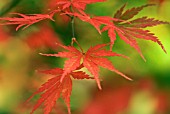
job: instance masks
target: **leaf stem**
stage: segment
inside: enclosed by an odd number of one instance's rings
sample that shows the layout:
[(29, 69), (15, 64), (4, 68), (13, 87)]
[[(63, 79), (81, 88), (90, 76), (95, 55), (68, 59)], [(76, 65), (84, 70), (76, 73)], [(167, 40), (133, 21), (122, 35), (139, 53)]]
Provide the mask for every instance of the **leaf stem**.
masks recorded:
[[(72, 35), (72, 39), (71, 46), (73, 46), (74, 42), (78, 45), (82, 53), (84, 53), (84, 52), (81, 46), (77, 41), (75, 37), (75, 30), (74, 26), (75, 22), (74, 20), (75, 18), (74, 14), (72, 17), (71, 15), (71, 21)], [(74, 10), (72, 6), (70, 6), (70, 10), (73, 14), (74, 12)]]
[[(59, 6), (58, 9), (59, 11), (60, 9), (60, 12), (71, 18), (72, 18), (72, 16), (68, 14), (64, 14), (67, 12), (65, 12), (61, 9), (60, 8)], [(61, 13), (61, 15), (62, 15), (62, 14)]]
[(74, 42), (78, 45), (82, 53), (84, 53), (84, 52), (81, 46), (77, 41), (76, 38), (72, 38), (71, 46), (73, 46)]
[(75, 34), (74, 23), (74, 16), (71, 17), (71, 22), (72, 34), (72, 38), (75, 38)]
[[(74, 23), (75, 25), (74, 20), (75, 19), (74, 14), (71, 18), (71, 22), (72, 34), (72, 38), (75, 38), (75, 30), (74, 25)], [(72, 6), (70, 6), (70, 10), (73, 14), (74, 12), (74, 10)]]

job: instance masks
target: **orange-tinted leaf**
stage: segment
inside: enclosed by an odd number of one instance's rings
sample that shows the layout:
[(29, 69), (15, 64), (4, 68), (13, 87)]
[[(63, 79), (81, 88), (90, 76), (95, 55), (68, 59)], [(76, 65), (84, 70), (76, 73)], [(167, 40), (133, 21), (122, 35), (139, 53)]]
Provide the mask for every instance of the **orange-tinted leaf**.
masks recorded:
[(102, 57), (109, 56), (109, 57), (114, 56), (119, 56), (130, 59), (126, 56), (121, 54), (118, 54), (114, 52), (103, 49), (102, 50), (98, 50), (98, 51), (92, 53), (91, 55), (94, 56)]
[[(103, 57), (109, 57), (120, 56), (125, 58), (129, 58), (123, 55), (119, 54), (118, 54), (114, 52), (103, 49), (105, 47), (110, 44), (99, 44), (95, 46), (88, 49), (86, 53), (84, 53), (82, 49), (81, 52), (72, 46), (64, 46), (60, 44), (56, 44), (58, 45), (61, 47), (62, 47), (68, 51), (59, 52), (58, 54), (41, 54), (47, 56), (65, 57), (69, 59), (65, 61), (63, 72), (61, 77), (60, 82), (63, 82), (66, 76), (70, 75), (74, 78), (79, 79), (85, 79), (83, 78), (89, 79), (93, 79), (84, 73), (85, 72), (80, 71), (74, 72), (75, 70), (79, 70), (84, 67), (93, 75), (97, 83), (99, 89), (101, 89), (101, 87), (99, 77), (99, 66), (103, 67), (115, 72), (116, 73), (124, 77), (129, 80), (131, 80), (131, 79), (127, 77), (127, 76), (120, 72), (116, 69), (114, 67), (110, 61)], [(46, 71), (51, 74), (51, 72), (53, 73), (53, 71)], [(55, 68), (54, 70), (54, 75), (55, 73)], [(82, 59), (82, 63), (81, 61)]]
[(72, 90), (72, 81), (70, 77), (65, 77), (64, 82), (62, 93), (62, 96), (67, 106), (68, 112), (70, 114), (71, 114), (70, 103), (70, 98)]
[(61, 43), (59, 36), (57, 35), (53, 29), (46, 25), (42, 25), (41, 27), (40, 25), (40, 29), (35, 31), (31, 32), (32, 33), (28, 35), (25, 41), (29, 46), (30, 48), (34, 49), (45, 48), (43, 47), (48, 48), (56, 49), (56, 44), (54, 43)]
[(63, 73), (63, 69), (59, 68), (53, 68), (55, 69), (45, 70), (38, 70), (38, 72), (46, 74), (56, 75), (54, 76), (61, 75)]
[(77, 17), (81, 20), (89, 23), (96, 28), (96, 29), (101, 35), (100, 26), (103, 24), (108, 25), (113, 23), (110, 21), (123, 21), (121, 20), (107, 16), (96, 16), (92, 17), (84, 12), (80, 10), (79, 12), (81, 13), (76, 13), (78, 12), (74, 13), (67, 13), (65, 14), (74, 15), (76, 17)]
[(60, 81), (62, 73), (61, 73), (61, 69), (59, 68), (55, 68), (55, 69), (40, 71), (43, 73), (47, 74), (51, 74), (55, 75), (56, 74), (60, 74), (59, 76), (56, 76), (48, 80), (49, 81), (45, 83), (30, 97), (27, 101), (27, 102), (35, 95), (41, 93), (40, 97), (34, 106), (31, 112), (31, 114), (33, 114), (36, 109), (39, 108), (40, 105), (44, 104), (44, 114), (50, 114), (51, 111), (55, 104), (57, 100), (60, 96), (60, 94), (62, 94), (63, 100), (64, 100), (66, 104), (68, 109), (68, 113), (71, 114), (70, 105), (70, 99), (72, 88), (72, 81), (69, 75), (68, 75), (64, 78), (62, 84)]
[(109, 44), (100, 44), (98, 45), (97, 45), (93, 47), (92, 47), (86, 52), (84, 57), (83, 62), (84, 68), (85, 66), (94, 77), (96, 81), (99, 88), (100, 90), (101, 88), (101, 87), (99, 79), (99, 73), (98, 75), (99, 70), (99, 66), (103, 67), (117, 73), (118, 74), (129, 80), (133, 80), (122, 73), (120, 72), (116, 69), (114, 67), (110, 61), (107, 59), (102, 57), (111, 56), (119, 56), (126, 57), (126, 56), (119, 54), (109, 51), (104, 50), (103, 48)]
[(109, 87), (103, 90), (102, 91), (102, 92), (99, 91), (94, 94), (94, 98), (92, 99), (91, 99), (90, 103), (87, 104), (84, 109), (82, 113), (80, 114), (119, 114), (121, 112), (123, 114), (127, 113), (127, 107), (128, 107), (132, 97), (133, 93), (133, 88), (126, 85), (125, 87), (122, 87), (122, 83), (120, 88), (119, 86), (117, 89), (112, 89), (113, 85), (111, 82), (110, 87), (109, 89)]
[(49, 87), (50, 86), (54, 84), (59, 80), (58, 77), (54, 77), (54, 78), (49, 79), (46, 83), (42, 84), (40, 88), (35, 92), (34, 92), (32, 96), (30, 96), (28, 100), (25, 102), (27, 102), (37, 94), (38, 94), (48, 89)]
[(73, 57), (65, 61), (64, 67), (64, 71), (61, 78), (61, 83), (62, 81), (66, 75), (70, 73), (76, 69), (80, 66), (80, 61), (82, 57), (83, 56), (79, 56), (77, 57)]
[(57, 57), (70, 58), (74, 56), (76, 56), (76, 54), (68, 52), (58, 52), (58, 54), (45, 54), (39, 53), (40, 55), (47, 56), (52, 56)]
[(72, 72), (71, 74), (74, 79), (93, 79), (95, 78), (91, 77), (84, 72), (80, 71), (76, 71), (78, 72)]
[[(31, 114), (33, 114), (36, 109), (44, 102), (52, 95), (54, 94), (52, 93), (60, 93), (61, 91), (60, 84), (59, 79), (60, 81), (60, 77), (57, 77), (50, 79), (48, 82), (44, 83), (41, 88), (39, 89), (38, 90), (38, 91), (33, 94), (34, 95), (30, 97), (32, 98), (33, 96), (39, 93), (43, 92), (45, 93), (41, 94), (41, 96), (39, 100), (37, 101), (32, 110)], [(47, 112), (49, 112), (49, 110), (54, 106), (51, 106)], [(51, 101), (49, 102), (53, 102), (55, 101)], [(44, 114), (48, 114), (50, 113), (46, 113)], [(47, 85), (45, 86), (43, 86), (43, 85)], [(57, 100), (56, 98), (55, 100)]]
[(108, 59), (104, 58), (94, 57), (90, 57), (91, 61), (92, 61), (99, 66), (100, 66), (107, 69), (112, 71), (118, 74), (127, 79), (132, 81), (132, 79), (128, 77), (116, 69), (114, 67), (110, 61)]
[(97, 65), (91, 61), (87, 59), (89, 58), (85, 57), (83, 61), (84, 68), (85, 66), (94, 77), (97, 83), (99, 89), (101, 90), (102, 89), (100, 84), (99, 75), (99, 69)]
[(64, 46), (58, 43), (57, 45), (67, 50), (66, 52), (64, 51), (65, 52), (60, 52), (57, 54), (43, 54), (39, 53), (42, 55), (46, 56), (50, 56), (61, 57), (68, 58), (68, 60), (66, 60), (64, 66), (63, 70), (64, 70), (60, 81), (62, 82), (65, 76), (75, 70), (80, 66), (80, 62), (83, 55), (81, 52), (72, 46)]
[[(31, 114), (33, 114), (37, 108), (39, 108), (43, 103), (44, 107), (44, 114), (50, 114), (51, 111), (53, 107), (54, 107), (57, 100), (60, 96), (61, 95), (67, 106), (68, 112), (68, 114), (71, 114), (70, 103), (70, 99), (72, 88), (72, 83), (71, 76), (75, 79), (95, 79), (93, 78), (81, 71), (77, 71), (71, 72), (64, 77), (62, 82), (60, 81), (62, 77), (64, 70), (60, 68), (53, 68), (55, 69), (45, 70), (37, 70), (40, 72), (46, 74), (54, 75), (55, 77), (52, 78), (48, 80), (48, 81), (41, 85), (41, 87), (35, 92), (33, 94), (26, 102), (27, 102), (33, 97), (36, 95), (41, 93), (40, 98), (38, 99), (31, 112)], [(82, 66), (82, 64), (78, 66), (81, 68)]]
[(135, 49), (137, 50), (137, 51), (143, 59), (145, 61), (146, 61), (140, 49), (140, 48), (137, 43), (136, 40), (130, 37), (129, 34), (123, 34), (125, 35), (121, 34), (123, 33), (117, 32), (121, 39), (124, 40), (124, 41)]
[(1, 24), (2, 25), (18, 25), (16, 29), (16, 31), (20, 28), (24, 26), (26, 26), (22, 29), (24, 29), (35, 23), (36, 23), (42, 20), (49, 19), (54, 21), (53, 18), (52, 18), (55, 13), (59, 11), (57, 10), (55, 10), (53, 11), (48, 14), (29, 14), (27, 15), (19, 13), (11, 13), (19, 16), (21, 17), (4, 17), (0, 18), (1, 21), (6, 21)]
[[(120, 38), (126, 42), (128, 44), (137, 50), (137, 51), (144, 60), (146, 60), (145, 59), (136, 40), (136, 38), (137, 38), (154, 41), (155, 42), (159, 44), (165, 53), (166, 53), (166, 51), (163, 45), (156, 36), (148, 30), (143, 30), (143, 28), (155, 26), (161, 24), (169, 24), (169, 22), (160, 21), (153, 18), (149, 18), (145, 16), (146, 17), (138, 18), (133, 20), (129, 20), (132, 18), (136, 15), (144, 8), (149, 6), (153, 6), (153, 4), (150, 4), (144, 5), (140, 7), (136, 7), (129, 9), (124, 12), (124, 7), (125, 9), (126, 4), (119, 9), (114, 16), (114, 18), (116, 18), (119, 20), (113, 22), (112, 24), (107, 24), (103, 27), (102, 32), (108, 30), (108, 35), (110, 39), (110, 50), (112, 50), (113, 45), (116, 38), (116, 33), (118, 34)], [(127, 20), (125, 21), (119, 21), (121, 20)]]
[(90, 17), (90, 15), (85, 14), (87, 13), (81, 12), (81, 14), (79, 13), (72, 13), (74, 14), (70, 13), (68, 14), (71, 14), (77, 17), (81, 20), (89, 23), (95, 27), (97, 31), (101, 34), (100, 27), (101, 23), (97, 20), (95, 20), (95, 19)]
[(125, 34), (131, 36), (130, 38), (134, 38), (132, 37), (136, 38), (148, 40), (150, 40), (159, 44), (165, 53), (166, 53), (166, 51), (163, 45), (156, 36), (155, 37), (153, 33), (149, 33), (151, 32), (149, 30), (145, 30), (134, 28), (124, 28), (126, 29), (121, 29), (123, 30), (127, 33)]
[(110, 42), (111, 42), (110, 46), (110, 50), (112, 50), (112, 48), (116, 39), (116, 34), (114, 28), (110, 28), (108, 31), (108, 35), (110, 38)]
[(8, 34), (10, 33), (5, 32), (1, 26), (0, 28), (0, 42), (3, 41), (4, 41), (8, 40), (10, 35)]
[(75, 47), (71, 46), (65, 46), (59, 43), (56, 43), (56, 45), (61, 47), (68, 51), (72, 52), (73, 53), (80, 53), (79, 50), (78, 51)]
[(54, 106), (56, 102), (56, 101), (60, 96), (60, 94), (63, 88), (62, 89), (62, 85), (58, 84), (54, 85), (57, 87), (50, 93), (47, 93), (48, 96), (44, 102), (44, 114), (49, 114)]
[(105, 26), (102, 28), (102, 32), (108, 30), (108, 35), (110, 39), (110, 50), (112, 50), (112, 48), (116, 39), (116, 35), (115, 31), (119, 31), (123, 33), (123, 31), (120, 31), (122, 30), (117, 27), (116, 28), (116, 24), (115, 26), (112, 22), (112, 24), (109, 24)]
[(88, 49), (88, 52), (87, 50), (86, 55), (89, 53), (95, 52), (102, 49), (103, 48), (109, 44), (99, 44), (95, 46)]
[(76, 10), (85, 10), (86, 5), (89, 4), (95, 3), (98, 2), (103, 2), (107, 0), (70, 0), (72, 1), (68, 0), (61, 0), (57, 2), (58, 5), (62, 5), (62, 10), (66, 9), (67, 8), (72, 7)]

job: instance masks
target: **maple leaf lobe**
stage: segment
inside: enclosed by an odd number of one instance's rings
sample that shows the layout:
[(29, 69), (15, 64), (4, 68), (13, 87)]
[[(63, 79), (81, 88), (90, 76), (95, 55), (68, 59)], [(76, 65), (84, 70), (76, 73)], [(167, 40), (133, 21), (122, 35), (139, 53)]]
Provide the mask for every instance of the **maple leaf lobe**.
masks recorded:
[[(169, 24), (169, 22), (168, 22), (157, 20), (153, 18), (149, 18), (145, 16), (143, 17), (131, 20), (134, 16), (138, 14), (142, 9), (149, 6), (153, 6), (155, 4), (147, 4), (139, 7), (135, 7), (124, 11), (126, 4), (125, 4), (115, 13), (114, 18), (116, 18), (119, 20), (113, 22), (112, 24), (107, 24), (103, 27), (102, 32), (108, 30), (108, 35), (110, 39), (110, 49), (111, 51), (113, 46), (115, 39), (116, 41), (116, 34), (124, 41), (136, 50), (140, 55), (143, 59), (145, 61), (146, 61), (144, 57), (136, 40), (137, 39), (151, 40), (152, 41), (157, 43), (162, 49), (166, 54), (166, 51), (163, 45), (157, 37), (152, 33), (148, 30), (143, 30), (143, 28), (150, 27), (162, 24)], [(125, 21), (122, 21), (123, 20)]]

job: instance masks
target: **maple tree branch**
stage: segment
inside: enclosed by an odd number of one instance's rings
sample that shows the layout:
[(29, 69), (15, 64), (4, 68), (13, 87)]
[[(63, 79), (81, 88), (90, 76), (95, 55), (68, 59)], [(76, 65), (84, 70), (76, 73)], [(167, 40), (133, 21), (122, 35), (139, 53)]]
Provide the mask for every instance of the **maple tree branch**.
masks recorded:
[[(75, 33), (74, 24), (74, 20), (75, 16), (74, 15), (71, 17), (71, 21), (72, 33), (72, 38), (76, 38), (75, 37)], [(70, 6), (70, 10), (73, 14), (74, 11), (72, 6)], [(72, 39), (72, 40), (73, 40), (74, 39)], [(76, 40), (75, 39), (75, 41), (76, 41)]]

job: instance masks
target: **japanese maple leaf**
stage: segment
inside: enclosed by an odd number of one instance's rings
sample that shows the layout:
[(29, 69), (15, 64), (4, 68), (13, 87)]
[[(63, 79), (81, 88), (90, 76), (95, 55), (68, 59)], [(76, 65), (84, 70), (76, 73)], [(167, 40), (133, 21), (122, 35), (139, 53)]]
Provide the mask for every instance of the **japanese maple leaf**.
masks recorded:
[(59, 38), (52, 29), (53, 28), (48, 27), (50, 26), (45, 25), (41, 25), (39, 31), (36, 31), (32, 33), (29, 35), (28, 36), (25, 41), (31, 48), (35, 49), (43, 47), (47, 47), (49, 48), (56, 49), (56, 44), (55, 46), (54, 42), (58, 42), (62, 43), (61, 42)]
[(33, 94), (27, 101), (27, 102), (33, 97), (37, 94), (41, 93), (40, 97), (34, 106), (31, 112), (31, 114), (33, 114), (36, 109), (42, 104), (44, 105), (44, 114), (49, 114), (54, 106), (57, 100), (60, 96), (61, 95), (67, 106), (68, 112), (70, 114), (71, 114), (70, 105), (70, 99), (72, 88), (72, 81), (71, 77), (73, 77), (75, 79), (94, 79), (82, 71), (72, 72), (71, 73), (66, 75), (63, 80), (64, 81), (60, 82), (60, 79), (62, 75), (63, 71), (63, 69), (59, 68), (54, 68), (49, 70), (39, 71), (39, 72), (50, 75), (54, 75), (54, 77), (48, 80), (48, 81), (41, 85), (41, 87), (35, 92)]
[[(126, 114), (124, 113), (128, 106), (129, 106), (129, 102), (131, 101), (131, 98), (133, 94), (133, 88), (130, 86), (127, 87), (127, 85), (123, 87), (116, 87), (118, 88), (116, 89), (111, 89), (107, 88), (101, 92), (100, 91), (94, 94), (94, 98), (85, 106), (84, 111), (80, 114), (119, 114), (121, 112), (123, 114)], [(113, 84), (109, 84), (112, 86), (110, 88), (114, 86)], [(122, 84), (120, 85), (122, 86)], [(121, 103), (120, 101), (121, 99)]]
[(96, 28), (97, 31), (101, 34), (100, 26), (103, 24), (108, 25), (112, 24), (111, 21), (122, 21), (122, 20), (114, 18), (107, 16), (94, 16), (92, 17), (84, 12), (80, 10), (78, 14), (78, 12), (72, 13), (64, 13), (67, 14), (72, 15), (79, 18), (81, 20), (85, 22), (88, 22), (89, 23)]
[(62, 5), (62, 10), (63, 10), (67, 8), (72, 7), (73, 9), (80, 10), (85, 10), (87, 4), (89, 4), (99, 2), (103, 2), (107, 0), (61, 0), (57, 2), (58, 5)]
[(141, 57), (145, 60), (144, 56), (143, 56), (139, 46), (136, 40), (136, 38), (142, 39), (149, 40), (153, 41), (159, 44), (164, 51), (165, 53), (166, 51), (163, 45), (155, 35), (148, 30), (143, 30), (143, 28), (155, 26), (161, 24), (169, 24), (168, 22), (160, 21), (153, 18), (149, 18), (145, 16), (146, 17), (138, 18), (133, 20), (129, 20), (131, 19), (136, 15), (144, 8), (150, 6), (154, 5), (152, 4), (144, 5), (140, 7), (137, 7), (129, 9), (123, 13), (124, 9), (124, 7), (127, 5), (125, 4), (118, 10), (114, 16), (114, 18), (120, 19), (125, 21), (113, 21), (113, 23), (105, 26), (102, 31), (104, 31), (108, 30), (108, 36), (110, 37), (111, 45), (111, 49), (113, 45), (115, 40), (116, 40), (116, 33), (118, 34), (120, 38), (126, 42), (128, 44), (137, 50)]
[(8, 40), (10, 36), (9, 33), (5, 32), (1, 26), (0, 29), (0, 42), (3, 41), (7, 41)]
[(24, 26), (26, 26), (22, 29), (24, 29), (28, 27), (33, 24), (46, 19), (50, 19), (50, 20), (54, 21), (53, 18), (52, 18), (55, 13), (59, 11), (60, 10), (55, 10), (53, 11), (48, 14), (27, 14), (29, 15), (18, 13), (10, 13), (13, 14), (20, 16), (21, 17), (4, 17), (0, 18), (0, 20), (4, 21), (6, 21), (0, 24), (1, 25), (19, 25), (16, 27), (16, 31), (20, 28)]
[(66, 75), (78, 68), (80, 65), (81, 64), (86, 68), (87, 68), (89, 72), (93, 75), (97, 83), (99, 89), (101, 89), (101, 87), (99, 79), (99, 66), (106, 68), (120, 75), (129, 80), (133, 80), (131, 79), (122, 73), (117, 70), (108, 59), (104, 58), (105, 57), (117, 56), (121, 56), (126, 58), (126, 56), (113, 52), (103, 49), (104, 47), (108, 45), (109, 44), (100, 44), (90, 48), (85, 54), (82, 49), (81, 47), (81, 51), (77, 50), (75, 47), (71, 46), (64, 46), (60, 44), (56, 44), (59, 46), (63, 48), (68, 51), (59, 52), (58, 54), (45, 54), (39, 53), (42, 55), (48, 56), (52, 56), (59, 57), (67, 58), (69, 59), (65, 61), (63, 75), (62, 73), (61, 81), (62, 83), (62, 81)]

